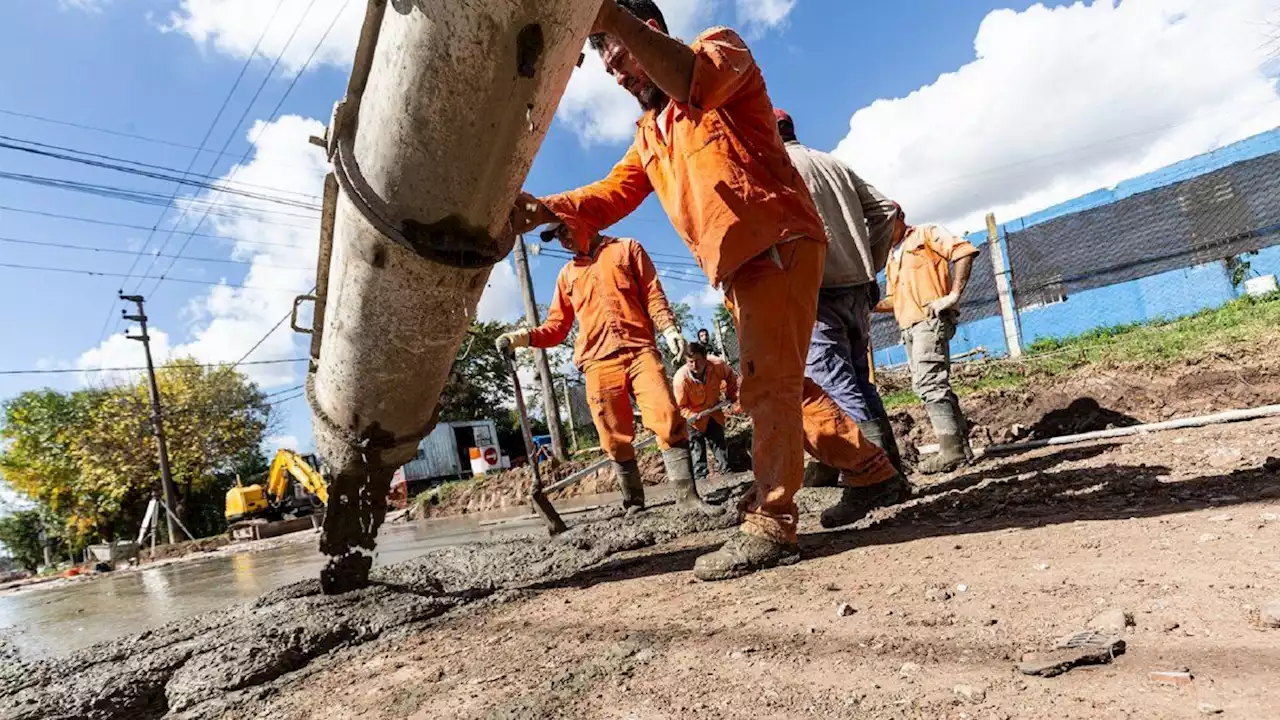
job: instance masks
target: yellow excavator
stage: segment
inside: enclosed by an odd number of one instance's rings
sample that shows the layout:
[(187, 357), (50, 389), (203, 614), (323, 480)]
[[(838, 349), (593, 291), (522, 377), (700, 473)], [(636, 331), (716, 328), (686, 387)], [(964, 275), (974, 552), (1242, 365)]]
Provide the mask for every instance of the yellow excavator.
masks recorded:
[(237, 479), (237, 485), (226, 493), (225, 516), (230, 527), (245, 522), (278, 520), (288, 516), (298, 517), (313, 514), (324, 509), (328, 502), (328, 483), (316, 468), (316, 463), (292, 450), (280, 449), (273, 460), (266, 478), (266, 486), (257, 483), (245, 486)]

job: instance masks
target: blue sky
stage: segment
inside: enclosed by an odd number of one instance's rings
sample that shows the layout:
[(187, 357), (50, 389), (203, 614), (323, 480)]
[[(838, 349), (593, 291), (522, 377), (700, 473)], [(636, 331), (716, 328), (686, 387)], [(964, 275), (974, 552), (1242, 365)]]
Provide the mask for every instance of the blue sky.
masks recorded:
[[(1269, 35), (1274, 32), (1277, 0), (1237, 0), (1227, 8), (1211, 0), (1134, 0), (1068, 5), (980, 0), (918, 0), (890, 3), (856, 0), (685, 0), (668, 3), (676, 31), (687, 39), (711, 23), (738, 26), (750, 39), (775, 101), (795, 116), (803, 142), (835, 153), (906, 206), (913, 218), (966, 226), (987, 210), (1014, 217), (1280, 124)], [(265, 39), (205, 147), (228, 147), (229, 157), (199, 154), (193, 172), (224, 178), (244, 153), (251, 153), (235, 181), (304, 195), (319, 194), (324, 159), (306, 144), (342, 93), (363, 3), (338, 0), (285, 0), (268, 26), (275, 0), (44, 0), (4, 3), (0, 16), (0, 135), (184, 170), (215, 116), (260, 34)], [(219, 199), (242, 209), (207, 221), (182, 254), (242, 263), (177, 260), (171, 278), (253, 285), (252, 291), (164, 280), (143, 282), (160, 356), (179, 352), (213, 362), (236, 360), (271, 328), (313, 276), (315, 233), (307, 210), (266, 206), (242, 198)], [(0, 370), (114, 367), (141, 362), (139, 345), (119, 339), (114, 295), (123, 280), (0, 267)], [(573, 187), (601, 177), (625, 150), (631, 104), (590, 64), (578, 71), (526, 185), (537, 194)], [(153, 252), (173, 228), (192, 231), (203, 207), (167, 209), (0, 179), (0, 206), (162, 229), (145, 244)], [(143, 247), (149, 232), (0, 209), (0, 238), (134, 251)], [(119, 186), (169, 197), (175, 185), (0, 149), (0, 171)], [(0, 263), (127, 273), (134, 256), (0, 242)], [(653, 200), (612, 232), (639, 238), (672, 273), (691, 260)], [(65, 389), (113, 379), (100, 373), (0, 376), (0, 398), (45, 385)], [(519, 303), (509, 265), (499, 266), (480, 310), (485, 317), (517, 319)], [(310, 447), (309, 417), (303, 400), (284, 401), (278, 443)], [(251, 360), (281, 360), (305, 355), (304, 341), (284, 328), (270, 335)], [(301, 384), (305, 363), (249, 367), (269, 393)], [(715, 297), (700, 282), (671, 278), (665, 283), (672, 300), (690, 299), (705, 317)], [(549, 301), (559, 260), (534, 259), (538, 299)], [(158, 143), (25, 118), (16, 112), (166, 141)], [(303, 62), (316, 47), (316, 57), (284, 101), (276, 123), (269, 116)], [(277, 56), (283, 59), (254, 105), (247, 104)], [(175, 254), (187, 237), (171, 237), (163, 253)], [(339, 22), (323, 44), (319, 38), (335, 17)], [(170, 264), (162, 257), (150, 275)]]

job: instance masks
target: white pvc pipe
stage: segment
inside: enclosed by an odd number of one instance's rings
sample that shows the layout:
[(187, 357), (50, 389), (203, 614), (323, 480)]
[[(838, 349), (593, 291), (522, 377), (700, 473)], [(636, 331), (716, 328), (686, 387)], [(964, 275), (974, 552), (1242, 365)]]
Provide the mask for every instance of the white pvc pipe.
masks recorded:
[(1169, 430), (1202, 427), (1211, 425), (1280, 416), (1280, 405), (1270, 405), (1249, 409), (1233, 410), (1207, 415), (1184, 418), (1140, 425), (1041, 439), (1018, 443), (993, 445), (982, 449), (981, 455), (1010, 454), (1050, 446), (1074, 444), (1094, 440), (1138, 435)]

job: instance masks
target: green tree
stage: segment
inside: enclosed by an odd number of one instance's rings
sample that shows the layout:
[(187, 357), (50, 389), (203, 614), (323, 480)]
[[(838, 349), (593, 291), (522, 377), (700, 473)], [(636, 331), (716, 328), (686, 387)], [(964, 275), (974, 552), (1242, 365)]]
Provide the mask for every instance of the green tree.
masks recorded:
[(692, 339), (696, 336), (696, 320), (692, 309), (689, 304), (682, 302), (671, 303), (671, 309), (676, 318), (677, 324), (685, 336)]
[(453, 421), (488, 419), (493, 417), (499, 408), (513, 402), (511, 382), (504, 359), (494, 345), (498, 336), (511, 330), (512, 326), (501, 322), (475, 322), (469, 332), (470, 337), (459, 348), (447, 382), (441, 394), (439, 419), (446, 422)]
[(5, 517), (0, 517), (0, 540), (17, 563), (30, 573), (35, 573), (43, 560), (43, 549), (41, 539), (41, 532), (43, 525), (40, 511), (35, 509), (17, 511)]
[[(111, 389), (60, 393), (50, 390), (25, 393), (6, 403), (0, 437), (9, 444), (0, 455), (0, 467), (11, 485), (57, 518), (67, 542), (74, 550), (95, 537), (110, 540), (136, 532), (149, 498), (160, 489), (147, 386), (141, 382)], [(205, 516), (223, 511), (219, 480), (258, 450), (271, 424), (271, 407), (259, 389), (233, 368), (206, 368), (186, 359), (170, 362), (157, 371), (173, 477), (179, 494), (179, 507), (174, 510)]]

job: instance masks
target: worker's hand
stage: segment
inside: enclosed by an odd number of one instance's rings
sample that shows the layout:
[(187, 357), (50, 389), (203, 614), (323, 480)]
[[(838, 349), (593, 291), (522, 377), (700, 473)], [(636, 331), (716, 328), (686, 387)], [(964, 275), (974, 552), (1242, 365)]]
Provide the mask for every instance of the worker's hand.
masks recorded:
[(672, 354), (677, 361), (683, 361), (686, 354), (688, 343), (682, 335), (678, 327), (672, 325), (663, 330), (663, 335), (669, 349)]
[(526, 330), (520, 330), (501, 335), (496, 339), (495, 344), (496, 348), (505, 356), (513, 356), (515, 348), (522, 347), (528, 347), (530, 344), (530, 333)]
[(539, 226), (546, 224), (555, 220), (556, 216), (531, 194), (522, 191), (518, 196), (510, 216), (510, 223), (512, 231), (516, 234), (524, 234)]
[(620, 10), (618, 5), (615, 0), (604, 0), (602, 3), (592, 27), (591, 34), (608, 33), (615, 13)]
[(959, 302), (959, 297), (953, 293), (939, 298), (933, 301), (928, 305), (927, 310), (929, 315), (936, 318), (945, 312), (954, 308)]

